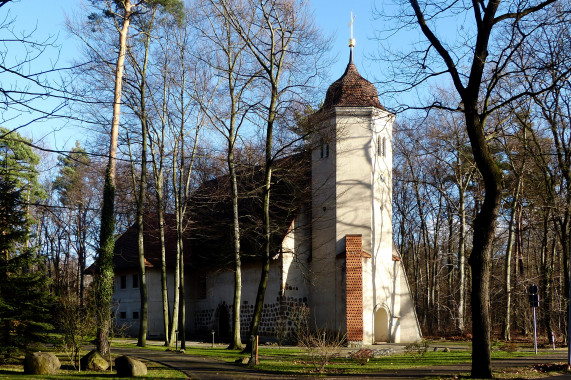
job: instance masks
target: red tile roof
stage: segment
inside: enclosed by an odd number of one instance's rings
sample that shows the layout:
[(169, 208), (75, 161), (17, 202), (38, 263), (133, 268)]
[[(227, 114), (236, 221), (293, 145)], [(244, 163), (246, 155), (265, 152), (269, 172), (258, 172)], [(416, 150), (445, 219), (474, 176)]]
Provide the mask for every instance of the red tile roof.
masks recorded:
[(328, 88), (322, 110), (327, 110), (336, 107), (374, 107), (385, 110), (379, 101), (377, 91), (374, 85), (362, 77), (358, 72), (355, 65), (350, 61), (343, 75)]

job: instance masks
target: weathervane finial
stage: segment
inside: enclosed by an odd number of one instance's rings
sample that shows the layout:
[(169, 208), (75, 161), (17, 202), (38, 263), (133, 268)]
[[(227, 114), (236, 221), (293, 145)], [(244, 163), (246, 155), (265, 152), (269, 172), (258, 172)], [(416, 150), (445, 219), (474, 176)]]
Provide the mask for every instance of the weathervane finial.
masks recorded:
[(353, 11), (351, 11), (350, 26), (351, 36), (349, 40), (350, 54), (350, 63), (354, 62), (353, 61), (353, 48), (355, 45), (355, 40), (353, 37), (353, 25), (355, 17), (355, 16), (353, 13)]

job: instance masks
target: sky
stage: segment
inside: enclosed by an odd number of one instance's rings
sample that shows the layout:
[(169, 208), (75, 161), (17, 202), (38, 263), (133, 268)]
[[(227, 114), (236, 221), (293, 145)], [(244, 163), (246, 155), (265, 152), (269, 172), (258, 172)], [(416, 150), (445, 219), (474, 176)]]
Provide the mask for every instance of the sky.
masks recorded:
[[(356, 41), (354, 52), (354, 61), (361, 74), (372, 82), (379, 65), (367, 58), (378, 52), (377, 41), (373, 38), (375, 32), (380, 26), (379, 21), (374, 21), (373, 10), (375, 1), (379, 2), (382, 0), (360, 0), (356, 1), (338, 0), (312, 0), (310, 6), (313, 10), (316, 24), (326, 36), (332, 36), (332, 48), (331, 55), (334, 61), (329, 70), (330, 83), (342, 75), (347, 64), (349, 55), (348, 41), (350, 37), (350, 23), (351, 11), (354, 15), (353, 34)], [(34, 36), (38, 39), (53, 35), (61, 49), (48, 50), (36, 64), (47, 64), (58, 61), (58, 66), (67, 66), (77, 54), (80, 43), (67, 32), (65, 26), (65, 15), (72, 15), (81, 6), (82, 0), (17, 0), (11, 4), (0, 8), (0, 20), (9, 12), (16, 20), (16, 30), (27, 31), (34, 31)], [(47, 146), (54, 149), (70, 148), (78, 140), (82, 141), (86, 132), (68, 123), (59, 120), (34, 125), (25, 129), (22, 133), (36, 140), (40, 139)], [(56, 133), (50, 132), (56, 129)]]

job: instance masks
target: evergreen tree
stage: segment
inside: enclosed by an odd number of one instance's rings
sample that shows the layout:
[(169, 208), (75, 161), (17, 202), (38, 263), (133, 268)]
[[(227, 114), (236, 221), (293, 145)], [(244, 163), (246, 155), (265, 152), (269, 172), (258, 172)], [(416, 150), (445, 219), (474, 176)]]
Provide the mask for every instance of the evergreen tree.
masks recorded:
[(54, 188), (59, 192), (61, 203), (67, 206), (79, 206), (83, 201), (83, 196), (88, 185), (87, 175), (88, 176), (87, 170), (92, 162), (85, 150), (80, 145), (77, 141), (75, 145), (68, 156), (58, 156), (58, 165), (60, 168), (59, 173), (54, 182)]
[(46, 332), (52, 327), (47, 322), (50, 318), (49, 308), (52, 300), (48, 289), (48, 280), (43, 271), (41, 262), (34, 253), (34, 249), (29, 247), (30, 226), (34, 223), (28, 212), (30, 202), (41, 196), (42, 192), (37, 182), (37, 172), (35, 167), (39, 161), (38, 157), (19, 135), (0, 128), (0, 333), (0, 359), (22, 349), (32, 349), (32, 343), (43, 342), (47, 339)]

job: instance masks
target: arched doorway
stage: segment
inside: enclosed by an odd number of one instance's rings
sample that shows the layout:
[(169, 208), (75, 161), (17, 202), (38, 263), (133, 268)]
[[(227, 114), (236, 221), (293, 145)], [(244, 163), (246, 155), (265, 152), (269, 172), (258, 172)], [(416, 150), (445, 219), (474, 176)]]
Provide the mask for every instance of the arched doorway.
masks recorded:
[(216, 313), (217, 331), (218, 339), (221, 341), (228, 341), (231, 337), (231, 327), (230, 312), (227, 305), (224, 303), (219, 305)]
[(374, 342), (389, 342), (389, 316), (387, 311), (384, 307), (380, 307), (375, 311), (374, 324)]

